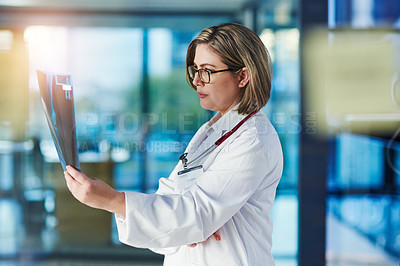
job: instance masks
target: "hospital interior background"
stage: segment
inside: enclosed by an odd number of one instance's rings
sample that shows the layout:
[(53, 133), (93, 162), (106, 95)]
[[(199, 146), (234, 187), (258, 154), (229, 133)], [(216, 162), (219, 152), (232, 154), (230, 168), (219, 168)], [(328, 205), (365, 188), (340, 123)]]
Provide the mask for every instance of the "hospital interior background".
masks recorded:
[(284, 169), (272, 213), (274, 228), (272, 250), (277, 266), (310, 265), (399, 265), (400, 243), (400, 2), (396, 0), (331, 0), (327, 1), (285, 0), (120, 1), (66, 1), (0, 0), (0, 265), (162, 265), (162, 257), (147, 250), (124, 246), (118, 240), (112, 214), (86, 207), (76, 201), (67, 190), (61, 169), (45, 118), (37, 84), (36, 69), (72, 74), (73, 82), (79, 154), (83, 171), (89, 175), (100, 178), (122, 191), (155, 192), (159, 178), (168, 176), (194, 132), (214, 114), (201, 109), (196, 95), (185, 81), (185, 57), (188, 44), (205, 27), (227, 22), (242, 23), (255, 31), (269, 49), (273, 64), (274, 75), (271, 99), (263, 110), (274, 125), (282, 143), (284, 155)]

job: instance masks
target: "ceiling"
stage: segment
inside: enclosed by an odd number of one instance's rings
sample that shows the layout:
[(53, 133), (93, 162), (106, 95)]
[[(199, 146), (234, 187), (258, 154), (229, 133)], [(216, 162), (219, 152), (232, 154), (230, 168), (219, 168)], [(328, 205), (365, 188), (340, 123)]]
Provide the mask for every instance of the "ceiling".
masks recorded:
[(258, 1), (246, 0), (173, 0), (0, 0), (0, 7), (32, 9), (72, 10), (99, 11), (113, 11), (148, 12), (166, 12), (171, 11), (175, 12), (179, 11), (204, 12), (213, 12), (217, 11), (221, 12), (234, 12), (238, 11), (246, 5)]
[(292, 24), (296, 15), (298, 0), (177, 0), (0, 0), (0, 28), (22, 28), (32, 25), (73, 26), (134, 27), (168, 27), (185, 30), (187, 28), (192, 30), (197, 27), (201, 29), (206, 26), (215, 25), (223, 22), (232, 21), (239, 22), (256, 30), (259, 24), (263, 27), (279, 24), (279, 18), (286, 18), (283, 24), (287, 24), (288, 18)]

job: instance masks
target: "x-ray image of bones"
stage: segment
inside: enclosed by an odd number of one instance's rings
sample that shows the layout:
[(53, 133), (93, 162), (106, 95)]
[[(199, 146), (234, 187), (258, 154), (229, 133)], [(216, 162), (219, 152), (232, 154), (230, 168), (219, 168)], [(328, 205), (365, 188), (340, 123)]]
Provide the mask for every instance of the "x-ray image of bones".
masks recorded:
[(71, 165), (80, 171), (80, 166), (78, 157), (76, 133), (73, 96), (73, 90), (71, 78), (71, 75), (58, 74), (47, 72), (37, 70), (37, 74), (42, 102), (47, 120), (51, 133), (62, 167), (65, 171), (67, 165)]

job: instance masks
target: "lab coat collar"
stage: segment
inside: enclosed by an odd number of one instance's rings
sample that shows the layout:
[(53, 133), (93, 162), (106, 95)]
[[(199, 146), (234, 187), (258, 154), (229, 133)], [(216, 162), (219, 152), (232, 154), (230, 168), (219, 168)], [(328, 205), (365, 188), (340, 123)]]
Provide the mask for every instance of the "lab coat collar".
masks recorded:
[(189, 144), (185, 152), (188, 152), (188, 157), (189, 161), (193, 159), (215, 143), (219, 138), (229, 131), (241, 121), (246, 115), (239, 115), (237, 111), (238, 104), (236, 106), (230, 109), (226, 114), (222, 116), (220, 112), (216, 114), (198, 131)]
[(228, 131), (230, 130), (246, 116), (244, 115), (240, 115), (237, 110), (239, 105), (238, 103), (237, 105), (230, 109), (223, 117), (219, 111), (208, 123), (208, 127), (206, 130), (206, 132), (208, 136), (213, 135), (214, 131), (217, 134), (215, 134), (218, 138), (220, 137)]

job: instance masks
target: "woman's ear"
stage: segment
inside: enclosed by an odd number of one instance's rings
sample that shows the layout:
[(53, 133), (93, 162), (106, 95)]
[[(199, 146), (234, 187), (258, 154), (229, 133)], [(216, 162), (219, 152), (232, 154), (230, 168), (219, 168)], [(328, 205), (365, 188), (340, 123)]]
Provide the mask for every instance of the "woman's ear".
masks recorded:
[(239, 73), (238, 75), (239, 79), (239, 87), (242, 88), (246, 86), (248, 84), (249, 80), (250, 76), (249, 78), (249, 73), (247, 68), (245, 67), (243, 67)]

